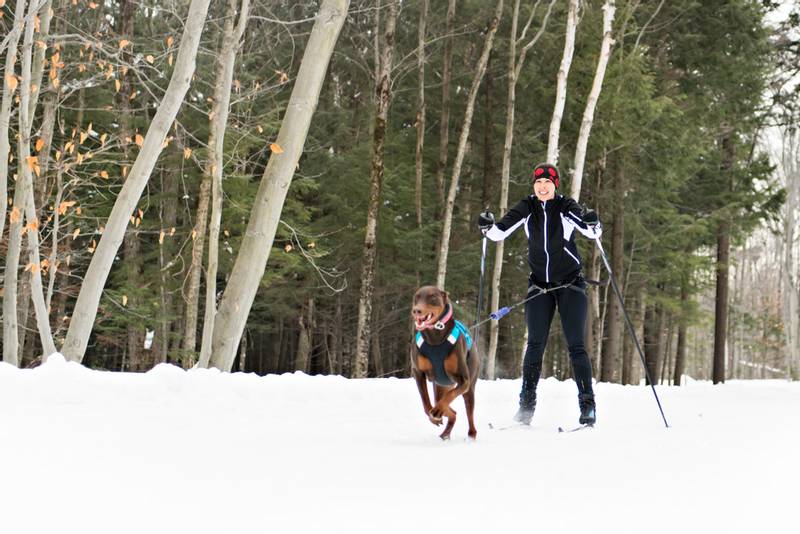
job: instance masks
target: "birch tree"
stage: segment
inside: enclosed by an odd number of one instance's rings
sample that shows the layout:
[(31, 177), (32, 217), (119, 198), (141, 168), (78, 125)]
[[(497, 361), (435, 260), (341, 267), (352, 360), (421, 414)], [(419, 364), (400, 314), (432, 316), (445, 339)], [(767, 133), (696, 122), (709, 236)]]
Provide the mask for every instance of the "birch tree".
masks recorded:
[(596, 105), (602, 89), (604, 77), (614, 41), (612, 33), (615, 10), (615, 0), (606, 0), (603, 6), (603, 35), (599, 57), (591, 90), (586, 104), (580, 129), (575, 153), (574, 168), (570, 191), (570, 196), (577, 201), (579, 200), (582, 182), (584, 166), (589, 138), (593, 122)]
[(84, 356), (105, 284), (117, 253), (122, 243), (129, 219), (148, 181), (169, 130), (183, 101), (195, 70), (195, 60), (210, 0), (191, 0), (181, 43), (169, 85), (143, 141), (141, 148), (114, 205), (102, 235), (89, 266), (78, 298), (62, 351), (69, 360), (80, 362)]
[[(14, 19), (11, 24), (11, 30), (7, 35), (7, 51), (4, 71), (2, 101), (0, 105), (0, 200), (8, 197), (8, 177), (10, 145), (10, 123), (11, 111), (15, 90), (18, 85), (18, 81), (15, 74), (15, 68), (18, 44), (24, 25), (25, 0), (17, 0), (14, 15)], [(6, 203), (3, 201), (2, 216), (0, 220), (0, 239), (3, 234), (6, 216)]]
[(4, 317), (4, 359), (15, 365), (19, 363), (19, 333), (17, 321), (18, 269), (23, 233), (27, 239), (29, 255), (25, 272), (30, 272), (31, 296), (34, 305), (37, 327), (45, 357), (55, 352), (43, 290), (41, 275), (42, 266), (39, 254), (39, 223), (34, 202), (33, 187), (33, 171), (39, 169), (36, 156), (30, 156), (30, 135), (33, 121), (30, 111), (32, 96), (32, 71), (34, 32), (37, 25), (37, 11), (42, 5), (33, 3), (28, 6), (22, 50), (21, 71), (19, 81), (19, 99), (18, 116), (19, 124), (17, 150), (18, 177), (10, 220), (8, 249), (6, 259), (6, 271), (4, 281), (3, 313)]
[(359, 298), (356, 343), (352, 372), (352, 378), (363, 378), (367, 376), (372, 324), (372, 302), (374, 290), (375, 265), (377, 257), (377, 228), (384, 171), (384, 151), (389, 109), (391, 101), (391, 75), (395, 44), (395, 31), (397, 15), (397, 4), (394, 0), (388, 3), (388, 13), (385, 25), (383, 46), (380, 51), (379, 60), (376, 66), (377, 71), (376, 90), (376, 112), (373, 130), (372, 159), (370, 178), (370, 189), (361, 276), (361, 286)]
[(503, 0), (501, 0), (496, 5), (496, 9), (487, 29), (482, 53), (478, 62), (467, 99), (467, 104), (462, 126), (456, 157), (454, 161), (446, 205), (443, 220), (443, 227), (438, 257), (436, 286), (444, 290), (447, 268), (447, 264), (454, 206), (468, 139), (471, 127), (477, 93), (481, 82), (485, 73), (489, 57), (502, 13)]
[(241, 0), (238, 24), (234, 24), (238, 0), (228, 0), (221, 48), (216, 64), (216, 78), (211, 113), (211, 124), (208, 145), (208, 158), (201, 186), (194, 232), (196, 237), (193, 243), (186, 319), (184, 333), (185, 366), (189, 367), (194, 364), (193, 358), (196, 347), (196, 340), (200, 271), (202, 267), (203, 251), (208, 217), (209, 191), (212, 200), (211, 223), (208, 227), (209, 235), (208, 240), (209, 246), (206, 276), (206, 298), (200, 359), (202, 367), (207, 367), (210, 357), (214, 318), (216, 311), (216, 278), (217, 274), (219, 233), (222, 207), (222, 183), (224, 138), (228, 120), (235, 61), (247, 23), (250, 7), (250, 0)]
[(570, 0), (567, 16), (565, 42), (562, 58), (557, 76), (557, 85), (556, 98), (549, 131), (547, 155), (547, 162), (554, 165), (558, 165), (559, 151), (559, 134), (565, 106), (567, 93), (567, 80), (570, 70), (573, 57), (576, 32), (578, 23), (578, 14), (580, 7), (580, 0)]
[(787, 195), (786, 202), (784, 206), (783, 243), (783, 264), (781, 269), (783, 290), (782, 295), (782, 309), (785, 335), (787, 369), (789, 377), (794, 380), (800, 380), (800, 306), (798, 292), (796, 261), (794, 253), (796, 237), (795, 231), (797, 203), (800, 199), (800, 136), (796, 128), (788, 128), (783, 134), (783, 147), (780, 160), (780, 166), (785, 179)]
[(215, 319), (210, 365), (226, 371), (231, 369), (247, 318), (267, 263), (288, 189), (297, 166), (317, 103), (332, 52), (347, 14), (349, 0), (324, 0), (316, 17), (277, 139), (274, 151), (264, 172), (243, 240)]
[[(516, 88), (525, 60), (527, 53), (543, 35), (556, 0), (551, 0), (548, 6), (541, 25), (534, 37), (517, 52), (517, 45), (523, 43), (525, 39), (541, 0), (537, 0), (525, 25), (518, 37), (518, 24), (520, 5), (520, 0), (515, 0), (512, 16), (511, 35), (509, 40), (508, 63), (508, 77), (505, 134), (503, 153), (499, 213), (506, 213), (508, 206), (509, 186), (515, 115)], [(504, 241), (498, 241), (496, 245), (495, 259), (491, 283), (491, 300), (490, 309), (495, 310), (499, 308), (500, 296), (500, 283), (502, 272), (504, 249)], [(490, 321), (490, 338), (486, 369), (486, 378), (495, 379), (496, 358), (499, 334), (499, 324), (495, 321)]]

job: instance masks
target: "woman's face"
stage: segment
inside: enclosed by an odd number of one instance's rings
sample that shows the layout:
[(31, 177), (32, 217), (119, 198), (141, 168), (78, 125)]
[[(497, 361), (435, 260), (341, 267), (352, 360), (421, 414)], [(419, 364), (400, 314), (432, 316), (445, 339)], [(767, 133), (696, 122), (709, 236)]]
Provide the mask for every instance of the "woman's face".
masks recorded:
[(545, 201), (553, 199), (555, 195), (555, 184), (550, 180), (546, 178), (540, 178), (535, 180), (533, 184), (534, 193), (540, 201)]

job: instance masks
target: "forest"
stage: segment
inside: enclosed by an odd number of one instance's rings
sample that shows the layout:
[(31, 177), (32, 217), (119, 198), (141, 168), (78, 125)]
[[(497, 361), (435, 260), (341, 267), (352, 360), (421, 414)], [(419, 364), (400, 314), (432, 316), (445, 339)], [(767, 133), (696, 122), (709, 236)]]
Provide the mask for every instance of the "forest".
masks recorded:
[[(598, 213), (604, 229), (602, 242), (625, 301), (624, 311), (608, 283), (590, 289), (587, 344), (598, 381), (636, 385), (645, 375), (623, 314), (633, 322), (652, 382), (680, 385), (684, 376), (721, 382), (734, 378), (800, 378), (800, 266), (795, 228), (800, 187), (800, 4), (766, 0), (218, 0), (0, 0), (0, 61), (3, 85), (0, 112), (0, 195), (8, 198), (0, 227), (3, 361), (22, 368), (38, 366), (55, 351), (92, 369), (145, 372), (161, 362), (264, 374), (299, 371), (352, 377), (408, 377), (412, 337), (411, 300), (417, 286), (432, 284), (447, 290), (459, 319), (468, 325), (526, 297), (528, 272), (526, 237), (519, 231), (503, 243), (489, 243), (481, 287), (482, 237), (475, 221), (486, 208), (499, 215), (531, 192), (531, 170), (545, 160), (558, 165), (563, 178), (558, 190)], [(519, 309), (477, 331), (487, 379), (519, 377), (525, 341), (524, 315)], [(556, 322), (546, 352), (544, 376), (571, 377), (566, 347)], [(609, 280), (597, 245), (583, 238), (579, 243), (587, 279)]]

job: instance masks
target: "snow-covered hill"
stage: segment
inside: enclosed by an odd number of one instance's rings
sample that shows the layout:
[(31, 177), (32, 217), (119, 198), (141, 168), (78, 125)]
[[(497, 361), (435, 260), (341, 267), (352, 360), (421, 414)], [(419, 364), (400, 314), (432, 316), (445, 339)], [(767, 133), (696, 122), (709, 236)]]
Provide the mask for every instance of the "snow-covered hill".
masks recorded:
[(93, 372), (56, 356), (37, 370), (19, 370), (0, 362), (0, 534), (49, 533), (338, 533), (509, 532), (520, 533), (791, 532), (800, 527), (798, 440), (800, 436), (800, 384), (777, 381), (732, 382), (719, 386), (696, 382), (680, 388), (657, 388), (672, 429), (664, 429), (650, 388), (597, 384), (598, 424), (595, 429), (560, 435), (556, 428), (577, 424), (577, 393), (573, 382), (542, 381), (533, 426), (507, 428), (516, 407), (519, 380), (477, 383), (477, 441), (468, 441), (462, 399), (453, 404), (460, 416), (451, 442), (440, 442), (437, 429), (425, 417), (412, 380), (384, 379), (356, 380), (299, 374), (261, 377), (202, 370), (185, 371), (164, 364), (145, 374)]

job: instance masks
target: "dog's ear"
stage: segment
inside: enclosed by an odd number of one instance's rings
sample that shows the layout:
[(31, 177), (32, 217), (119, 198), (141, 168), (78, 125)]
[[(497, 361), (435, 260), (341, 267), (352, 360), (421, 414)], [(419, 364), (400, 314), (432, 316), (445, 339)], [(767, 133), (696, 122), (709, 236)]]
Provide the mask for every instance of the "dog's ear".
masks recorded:
[(449, 296), (447, 292), (443, 290), (440, 290), (440, 293), (443, 300), (443, 305), (446, 306), (449, 301)]

